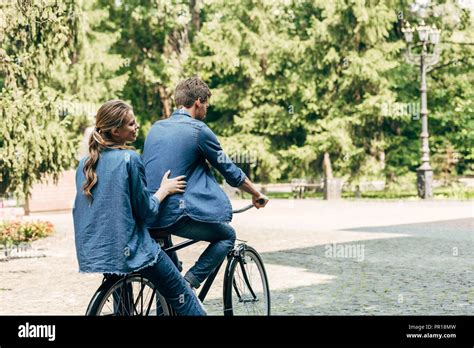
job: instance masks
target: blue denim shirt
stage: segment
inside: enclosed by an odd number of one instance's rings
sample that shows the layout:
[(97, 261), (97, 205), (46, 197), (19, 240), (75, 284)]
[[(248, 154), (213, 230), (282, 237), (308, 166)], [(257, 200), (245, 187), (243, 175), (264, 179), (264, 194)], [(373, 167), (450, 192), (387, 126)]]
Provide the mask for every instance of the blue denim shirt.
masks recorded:
[(147, 230), (145, 221), (147, 217), (157, 215), (160, 202), (147, 191), (143, 165), (139, 156), (134, 151), (114, 149), (103, 151), (100, 156), (96, 170), (98, 180), (92, 191), (93, 199), (91, 204), (82, 191), (82, 187), (85, 180), (83, 169), (86, 158), (81, 159), (76, 172), (76, 187), (77, 191), (73, 210), (76, 250), (79, 266), (81, 272), (92, 272), (126, 274), (153, 264), (156, 260), (160, 249), (156, 242), (151, 238)]
[(205, 222), (227, 222), (232, 220), (232, 208), (228, 198), (215, 179), (206, 161), (220, 172), (228, 183), (234, 187), (240, 186), (246, 178), (244, 172), (233, 163), (223, 151), (215, 135), (206, 124), (193, 118), (185, 110), (175, 110), (169, 119), (157, 121), (152, 127), (147, 136), (144, 147), (143, 161), (149, 190), (155, 193), (158, 189), (164, 174), (169, 168), (171, 171), (170, 177), (181, 175), (186, 175), (187, 187), (184, 194), (176, 194), (168, 197), (161, 203), (159, 215), (148, 220), (149, 226), (163, 228), (171, 225), (185, 215), (195, 220)]

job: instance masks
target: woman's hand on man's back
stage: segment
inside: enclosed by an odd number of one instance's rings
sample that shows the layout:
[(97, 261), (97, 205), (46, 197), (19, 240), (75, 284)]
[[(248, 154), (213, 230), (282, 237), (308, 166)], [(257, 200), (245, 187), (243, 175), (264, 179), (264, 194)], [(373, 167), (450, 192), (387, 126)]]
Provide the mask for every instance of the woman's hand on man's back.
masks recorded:
[(169, 178), (170, 170), (169, 170), (164, 174), (159, 190), (155, 194), (155, 195), (161, 203), (168, 195), (178, 193), (184, 193), (186, 186), (185, 175), (178, 176), (174, 178)]

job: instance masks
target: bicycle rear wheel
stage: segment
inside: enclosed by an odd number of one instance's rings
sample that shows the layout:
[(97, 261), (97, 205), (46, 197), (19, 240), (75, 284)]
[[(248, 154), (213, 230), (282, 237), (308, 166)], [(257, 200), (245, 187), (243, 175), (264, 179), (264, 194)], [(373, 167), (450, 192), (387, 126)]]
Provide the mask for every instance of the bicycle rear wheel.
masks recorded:
[(113, 276), (104, 281), (96, 292), (91, 301), (86, 312), (86, 316), (162, 316), (171, 315), (170, 308), (165, 299), (157, 290), (151, 281), (139, 274), (133, 274), (126, 276)]
[(265, 269), (261, 258), (257, 251), (250, 246), (242, 245), (239, 252), (233, 254), (228, 264), (224, 281), (224, 315), (232, 316), (233, 315), (270, 315), (270, 294), (268, 281)]

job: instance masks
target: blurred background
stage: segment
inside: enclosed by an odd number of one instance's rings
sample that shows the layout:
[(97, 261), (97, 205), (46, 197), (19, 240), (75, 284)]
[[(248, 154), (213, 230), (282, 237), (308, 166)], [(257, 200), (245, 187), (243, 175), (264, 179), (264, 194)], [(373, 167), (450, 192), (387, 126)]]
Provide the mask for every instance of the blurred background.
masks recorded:
[[(211, 105), (206, 121), (216, 133), (229, 156), (273, 198), (414, 198), (418, 197), (416, 172), (421, 163), (420, 67), (406, 61), (407, 44), (403, 34), (409, 22), (414, 31), (424, 24), (439, 35), (436, 45), (428, 42), (427, 53), (438, 57), (427, 73), (427, 95), (430, 161), (433, 172), (433, 197), (472, 198), (474, 116), (474, 5), (472, 0), (431, 1), (427, 0), (250, 1), (194, 0), (189, 1), (145, 0), (2, 0), (0, 23), (1, 58), (0, 191), (3, 206), (22, 206), (38, 192), (45, 194), (43, 184), (64, 179), (62, 187), (71, 186), (63, 192), (54, 191), (53, 197), (67, 196), (66, 203), (70, 205), (73, 176), (70, 172), (85, 153), (89, 126), (93, 126), (95, 113), (101, 103), (114, 98), (124, 99), (131, 104), (142, 127), (135, 147), (141, 151), (146, 133), (155, 121), (168, 117), (174, 109), (173, 92), (177, 81), (194, 74), (208, 83), (212, 91)], [(415, 53), (421, 53), (416, 30), (412, 45)]]

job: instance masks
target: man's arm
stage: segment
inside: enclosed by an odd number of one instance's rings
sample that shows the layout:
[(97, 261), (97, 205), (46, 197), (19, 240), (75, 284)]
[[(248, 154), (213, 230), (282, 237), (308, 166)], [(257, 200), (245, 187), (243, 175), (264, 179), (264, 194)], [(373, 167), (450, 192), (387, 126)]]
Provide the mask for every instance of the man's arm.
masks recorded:
[(224, 152), (214, 133), (204, 124), (200, 130), (198, 141), (198, 146), (205, 159), (216, 169), (221, 173), (229, 185), (233, 187), (238, 187), (243, 184), (246, 177), (245, 173), (240, 168), (234, 164)]
[[(257, 209), (262, 208), (267, 204), (269, 199), (264, 195), (256, 189), (255, 185), (246, 177), (243, 184), (238, 187), (239, 189), (252, 195), (252, 201), (254, 205)], [(258, 203), (261, 199), (265, 202), (262, 204)]]
[[(200, 150), (211, 165), (219, 171), (223, 175), (225, 179), (231, 186), (236, 187), (252, 195), (252, 201), (256, 208), (260, 208), (264, 207), (268, 201), (268, 198), (257, 190), (254, 185), (246, 176), (240, 168), (234, 164), (224, 152), (214, 133), (205, 125), (201, 128), (198, 141)], [(264, 204), (260, 204), (256, 201), (260, 199), (264, 199)]]

